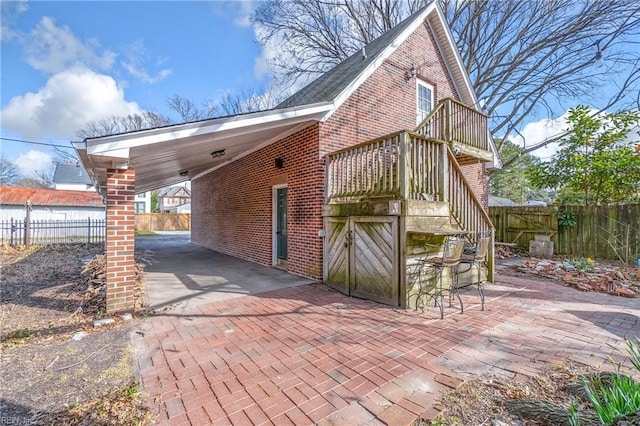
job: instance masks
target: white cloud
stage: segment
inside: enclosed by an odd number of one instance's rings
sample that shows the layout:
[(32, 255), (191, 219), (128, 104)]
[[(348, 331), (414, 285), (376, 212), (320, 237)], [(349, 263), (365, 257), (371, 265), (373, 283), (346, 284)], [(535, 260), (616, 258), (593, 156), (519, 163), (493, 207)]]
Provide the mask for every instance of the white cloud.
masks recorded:
[(52, 156), (45, 152), (36, 150), (31, 150), (23, 154), (22, 154), (13, 162), (19, 171), (21, 175), (27, 178), (35, 178), (37, 172), (45, 172), (51, 168), (52, 164)]
[[(516, 136), (513, 142), (525, 147), (530, 147), (538, 144), (551, 137), (557, 136), (567, 130), (568, 126), (567, 121), (568, 113), (566, 113), (555, 119), (545, 119), (535, 122), (528, 123), (520, 133), (521, 136)], [(541, 158), (547, 159), (553, 155), (558, 149), (558, 143), (551, 143), (536, 150), (531, 153)]]
[(0, 111), (2, 128), (29, 137), (42, 137), (46, 136), (73, 139), (78, 131), (90, 121), (99, 120), (111, 115), (121, 116), (141, 112), (136, 102), (129, 102), (124, 99), (124, 92), (112, 77), (94, 72), (85, 68), (77, 67), (56, 74), (50, 77), (46, 84), (35, 93), (31, 92), (12, 98), (4, 109)]
[(252, 24), (251, 18), (257, 6), (257, 1), (242, 0), (240, 1), (236, 1), (212, 2), (211, 12), (215, 16), (221, 17), (231, 21), (237, 26), (244, 28), (249, 28)]
[[(126, 52), (126, 60), (122, 61), (121, 64), (131, 75), (149, 84), (153, 84), (165, 79), (173, 73), (173, 69), (167, 68), (159, 70), (155, 76), (150, 74), (145, 68), (144, 65), (149, 59), (149, 52), (144, 46), (143, 42), (137, 41), (127, 46), (125, 50)], [(156, 65), (161, 65), (166, 62), (166, 58), (161, 58), (156, 61)]]
[(36, 27), (24, 38), (26, 61), (34, 68), (49, 74), (57, 73), (71, 67), (81, 65), (88, 68), (98, 70), (110, 70), (115, 60), (116, 54), (108, 49), (103, 50), (95, 39), (81, 40), (76, 37), (67, 26), (56, 26), (55, 21), (49, 17), (43, 17)]
[(266, 57), (264, 53), (261, 54), (254, 59), (254, 74), (255, 78), (259, 80), (270, 74), (270, 68)]
[(0, 37), (3, 42), (8, 42), (19, 36), (19, 33), (13, 29), (13, 25), (18, 16), (27, 11), (29, 7), (26, 0), (17, 0), (15, 1), (3, 1), (0, 10), (0, 25), (1, 29), (0, 33)]
[(251, 1), (241, 1), (232, 3), (238, 7), (234, 20), (234, 24), (241, 27), (247, 28), (252, 26), (251, 17), (256, 7), (255, 2)]

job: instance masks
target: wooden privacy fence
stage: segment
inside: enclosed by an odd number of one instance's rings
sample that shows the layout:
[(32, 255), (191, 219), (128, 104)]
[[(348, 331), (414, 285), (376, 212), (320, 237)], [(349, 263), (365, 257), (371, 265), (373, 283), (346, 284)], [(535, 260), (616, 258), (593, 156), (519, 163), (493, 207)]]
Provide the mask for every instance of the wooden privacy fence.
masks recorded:
[(191, 229), (191, 215), (187, 213), (171, 214), (173, 213), (139, 213), (135, 215), (135, 231), (187, 231)]
[(0, 241), (2, 245), (20, 246), (80, 243), (92, 244), (103, 243), (105, 240), (105, 219), (69, 220), (29, 220), (25, 219), (15, 219), (0, 221)]
[[(624, 205), (595, 206), (501, 207), (490, 207), (489, 214), (496, 230), (496, 241), (515, 243), (522, 248), (528, 248), (535, 235), (550, 235), (554, 244), (554, 253), (566, 255), (625, 261), (635, 263), (640, 257), (640, 204), (626, 204)], [(559, 226), (558, 215), (575, 220), (575, 227)]]

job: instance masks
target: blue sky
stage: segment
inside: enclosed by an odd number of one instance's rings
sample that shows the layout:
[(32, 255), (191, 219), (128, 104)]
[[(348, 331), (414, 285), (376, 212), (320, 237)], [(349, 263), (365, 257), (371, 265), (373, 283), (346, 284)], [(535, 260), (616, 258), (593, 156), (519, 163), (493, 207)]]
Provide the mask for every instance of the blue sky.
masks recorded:
[[(269, 84), (269, 78), (249, 18), (256, 4), (248, 1), (94, 1), (72, 2), (48, 1), (2, 1), (1, 100), (1, 129), (3, 137), (68, 145), (84, 122), (100, 119), (106, 115), (122, 115), (147, 109), (162, 113), (179, 122), (180, 118), (167, 107), (167, 98), (175, 94), (200, 102), (220, 99), (224, 94), (262, 88)], [(44, 167), (53, 151), (42, 146), (6, 141), (2, 141), (2, 156), (16, 163), (24, 173)]]
[[(2, 137), (69, 146), (70, 141), (79, 139), (76, 134), (88, 121), (150, 110), (167, 115), (174, 123), (181, 120), (167, 105), (167, 97), (177, 94), (199, 103), (219, 100), (227, 93), (234, 94), (268, 87), (271, 81), (266, 59), (277, 54), (277, 46), (264, 51), (255, 40), (255, 30), (249, 19), (259, 1), (9, 1), (1, 0), (0, 7), (2, 11), (0, 132)], [(0, 140), (1, 156), (12, 161), (26, 177), (51, 167), (54, 151), (48, 147)], [(519, 131), (528, 144), (532, 145), (567, 128), (563, 118), (549, 119), (540, 116), (540, 121), (526, 123)], [(545, 159), (556, 150), (552, 145), (535, 153)]]

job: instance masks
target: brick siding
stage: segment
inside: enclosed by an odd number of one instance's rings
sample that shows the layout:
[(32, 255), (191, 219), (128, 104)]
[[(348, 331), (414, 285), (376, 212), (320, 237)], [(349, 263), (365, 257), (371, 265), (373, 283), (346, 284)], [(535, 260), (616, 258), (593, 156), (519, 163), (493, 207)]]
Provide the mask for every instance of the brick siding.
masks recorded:
[[(318, 153), (318, 124), (314, 124), (298, 132), (192, 182), (192, 214), (195, 219), (192, 224), (192, 242), (240, 258), (267, 265), (272, 265), (273, 202), (272, 193), (274, 185), (286, 184), (288, 188), (287, 214), (288, 220), (288, 253), (287, 268), (289, 272), (314, 279), (322, 279), (322, 238), (317, 235), (322, 226), (321, 208), (324, 195), (324, 168)], [(279, 170), (275, 165), (275, 158), (282, 158), (285, 166)]]
[[(315, 124), (192, 182), (192, 241), (205, 247), (265, 265), (272, 265), (272, 217), (273, 213), (272, 186), (278, 184), (288, 184), (288, 258), (287, 269), (292, 273), (315, 279), (322, 279), (322, 238), (318, 237), (318, 232), (322, 227), (322, 207), (324, 200), (324, 157), (327, 153), (403, 129), (413, 130), (416, 126), (416, 79), (406, 80), (405, 73), (413, 66), (418, 67), (418, 78), (434, 86), (434, 101), (448, 97), (459, 98), (427, 25), (423, 24), (417, 29), (339, 108), (326, 122)], [(487, 200), (487, 176), (480, 164), (463, 167), (463, 171), (481, 200)], [(284, 169), (276, 169), (275, 158), (284, 158)]]
[(135, 171), (131, 169), (123, 170), (107, 169), (107, 195), (106, 218), (107, 222), (106, 249), (107, 284), (106, 295), (107, 312), (130, 311), (134, 310), (134, 285), (135, 281), (134, 266), (135, 262), (134, 257), (135, 237), (134, 233), (135, 223), (135, 211), (134, 207), (135, 193)]

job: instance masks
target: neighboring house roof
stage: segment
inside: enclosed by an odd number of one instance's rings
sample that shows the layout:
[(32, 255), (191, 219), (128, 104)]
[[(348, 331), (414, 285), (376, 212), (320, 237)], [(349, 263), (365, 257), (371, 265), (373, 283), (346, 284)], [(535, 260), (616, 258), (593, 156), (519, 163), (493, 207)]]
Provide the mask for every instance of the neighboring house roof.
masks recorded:
[[(365, 47), (366, 58), (358, 52), (271, 110), (211, 119), (97, 138), (89, 138), (73, 144), (83, 164), (87, 169), (100, 193), (105, 191), (107, 169), (132, 167), (136, 172), (136, 191), (145, 191), (175, 184), (202, 176), (241, 158), (314, 123), (326, 121), (340, 106), (418, 27), (426, 22), (434, 35), (436, 42), (461, 101), (469, 106), (477, 105), (477, 99), (442, 11), (436, 1), (433, 0), (424, 7)], [(492, 141), (491, 146), (498, 165), (497, 151)], [(212, 152), (222, 152), (222, 155), (212, 156)]]
[(84, 168), (79, 163), (75, 164), (70, 164), (56, 163), (53, 179), (54, 184), (75, 184), (92, 185), (92, 181)]
[(95, 192), (68, 190), (59, 190), (44, 188), (18, 187), (0, 186), (0, 205), (17, 205), (24, 206), (28, 199), (32, 206), (57, 206), (80, 207), (104, 207), (104, 204), (100, 196)]
[(489, 206), (502, 207), (512, 206), (516, 206), (516, 203), (511, 200), (507, 198), (493, 196), (489, 195), (488, 200), (488, 202)]
[[(181, 197), (185, 198), (190, 197), (190, 192), (186, 187), (180, 186), (178, 187), (173, 187), (163, 188), (158, 191), (158, 196), (161, 197)], [(186, 192), (186, 196), (184, 195), (179, 195), (177, 194), (182, 191)]]

